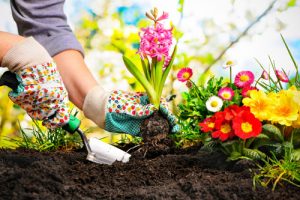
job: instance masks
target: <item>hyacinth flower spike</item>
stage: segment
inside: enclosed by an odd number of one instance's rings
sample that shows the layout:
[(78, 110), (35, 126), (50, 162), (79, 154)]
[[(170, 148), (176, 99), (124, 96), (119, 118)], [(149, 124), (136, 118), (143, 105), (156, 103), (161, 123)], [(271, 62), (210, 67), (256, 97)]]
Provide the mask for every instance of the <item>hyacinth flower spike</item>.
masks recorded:
[(172, 29), (167, 29), (159, 22), (168, 18), (168, 14), (165, 12), (160, 16), (158, 16), (158, 11), (155, 7), (149, 14), (147, 11), (146, 16), (154, 22), (154, 26), (143, 28), (140, 34), (140, 47), (137, 53), (140, 55), (140, 61), (143, 71), (144, 72), (139, 71), (137, 63), (132, 60), (129, 56), (123, 54), (123, 58), (125, 65), (129, 71), (138, 81), (144, 88), (148, 94), (149, 100), (155, 107), (155, 108), (159, 109), (160, 102), (163, 89), (166, 80), (169, 73), (175, 57), (177, 46), (176, 44), (171, 56), (169, 54), (170, 49), (172, 45)]

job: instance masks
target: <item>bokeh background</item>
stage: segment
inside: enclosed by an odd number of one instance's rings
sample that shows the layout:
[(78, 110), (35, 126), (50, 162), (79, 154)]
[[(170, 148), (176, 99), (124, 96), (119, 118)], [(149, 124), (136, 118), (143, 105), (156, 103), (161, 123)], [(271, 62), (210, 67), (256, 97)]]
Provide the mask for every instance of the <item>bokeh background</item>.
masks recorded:
[[(121, 53), (125, 51), (137, 51), (139, 40), (138, 33), (141, 27), (146, 27), (150, 23), (145, 17), (145, 12), (155, 7), (162, 11), (169, 12), (171, 24), (175, 27), (174, 35), (178, 41), (178, 52), (173, 70), (164, 89), (164, 96), (175, 93), (177, 97), (173, 103), (173, 108), (176, 113), (176, 105), (180, 100), (180, 93), (185, 90), (185, 86), (176, 80), (176, 73), (178, 69), (187, 66), (193, 68), (194, 74), (193, 78), (200, 82), (203, 72), (218, 76), (229, 73), (221, 67), (227, 60), (234, 60), (237, 64), (233, 69), (234, 74), (243, 69), (250, 69), (259, 76), (261, 72), (255, 59), (259, 60), (265, 66), (270, 66), (268, 56), (274, 59), (276, 67), (283, 68), (290, 75), (295, 74), (291, 60), (288, 55), (281, 39), (280, 34), (284, 36), (298, 64), (300, 57), (300, 1), (294, 0), (209, 0), (166, 0), (162, 1), (156, 0), (66, 0), (65, 7), (65, 12), (68, 17), (68, 21), (77, 37), (85, 49), (85, 60), (95, 77), (106, 89), (141, 90), (139, 86), (127, 71), (122, 61)], [(18, 134), (19, 124), (23, 127), (31, 126), (31, 120), (22, 110), (13, 106), (7, 97), (8, 90), (0, 87), (0, 138)], [(17, 29), (11, 15), (9, 0), (0, 0), (0, 11), (1, 15), (0, 30), (17, 34)], [(90, 128), (95, 125), (84, 118), (84, 126)], [(92, 132), (102, 132), (95, 128)]]

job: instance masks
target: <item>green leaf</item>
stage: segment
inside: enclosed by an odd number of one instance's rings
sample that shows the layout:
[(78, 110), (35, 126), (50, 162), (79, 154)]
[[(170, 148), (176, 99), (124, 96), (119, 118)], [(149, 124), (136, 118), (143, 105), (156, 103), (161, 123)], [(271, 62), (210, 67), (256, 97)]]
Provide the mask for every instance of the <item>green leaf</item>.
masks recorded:
[(125, 64), (125, 65), (129, 71), (142, 85), (145, 89), (149, 97), (150, 102), (157, 108), (159, 107), (160, 102), (157, 102), (157, 95), (153, 87), (150, 83), (143, 75), (138, 69), (136, 66), (127, 56), (123, 55), (123, 60)]
[(171, 56), (171, 61), (170, 59), (169, 63), (166, 67), (163, 73), (161, 81), (159, 86), (158, 95), (161, 96), (165, 82), (170, 71), (174, 61), (177, 50), (177, 45), (175, 45), (173, 52)]
[(229, 155), (228, 160), (234, 161), (240, 159), (242, 155), (241, 154), (240, 152), (234, 151), (232, 153), (231, 151), (230, 157)]
[(179, 4), (178, 12), (179, 11), (181, 13), (183, 13), (184, 1), (185, 0), (179, 0), (178, 4)]
[(288, 46), (283, 36), (281, 35), (283, 34), (280, 34), (286, 48), (291, 59), (292, 59), (294, 66), (296, 70), (296, 75), (295, 80), (297, 83), (299, 74), (298, 69), (299, 69), (297, 64)]
[(164, 62), (165, 60), (163, 56), (162, 60), (161, 60), (157, 62), (156, 61), (155, 70), (155, 81), (154, 86), (156, 93), (157, 91), (158, 97), (159, 99), (160, 97), (159, 91), (160, 83), (162, 80), (163, 68)]
[(287, 4), (288, 7), (294, 7), (296, 4), (297, 0), (290, 0)]
[(292, 160), (299, 161), (300, 161), (300, 149), (296, 149), (292, 151), (291, 156)]
[(274, 136), (278, 139), (283, 142), (284, 140), (284, 138), (279, 128), (274, 125), (270, 124), (266, 124), (262, 126), (263, 130), (263, 134), (264, 133), (270, 134)]
[(256, 138), (257, 139), (269, 139), (271, 138), (267, 135), (263, 133), (259, 134)]
[(152, 80), (151, 79), (150, 72), (150, 65), (148, 61), (148, 59), (141, 59), (141, 61), (144, 73), (148, 81)]
[(266, 156), (267, 155), (262, 152), (256, 149), (243, 148), (243, 152), (244, 156), (245, 156), (253, 160), (260, 160), (266, 157)]

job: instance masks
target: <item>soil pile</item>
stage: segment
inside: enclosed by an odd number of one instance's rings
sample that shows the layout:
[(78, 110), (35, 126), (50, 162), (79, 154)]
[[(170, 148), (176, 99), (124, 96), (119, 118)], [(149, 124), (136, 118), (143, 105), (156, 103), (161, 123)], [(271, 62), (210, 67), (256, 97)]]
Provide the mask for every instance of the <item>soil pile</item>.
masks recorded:
[(265, 199), (300, 199), (299, 195), (300, 189), (292, 186), (280, 187), (274, 193), (268, 188), (257, 188), (254, 192), (252, 185), (252, 176), (248, 168), (253, 167), (249, 162), (241, 161), (235, 164), (224, 162), (224, 159), (217, 155), (213, 155), (201, 152), (194, 153), (190, 152), (175, 152), (150, 158), (132, 158), (129, 163), (115, 163), (111, 166), (95, 164), (85, 160), (86, 153), (84, 151), (76, 152), (60, 152), (42, 153), (25, 150), (18, 150), (14, 151), (6, 150), (0, 150), (0, 199), (82, 199), (86, 200), (91, 199), (231, 199)]

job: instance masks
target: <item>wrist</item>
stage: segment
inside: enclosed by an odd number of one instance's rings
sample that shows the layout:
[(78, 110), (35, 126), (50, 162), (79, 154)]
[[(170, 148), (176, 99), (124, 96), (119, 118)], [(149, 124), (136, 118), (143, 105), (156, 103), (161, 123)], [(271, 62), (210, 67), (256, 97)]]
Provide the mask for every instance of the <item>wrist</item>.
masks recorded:
[(104, 90), (100, 85), (97, 85), (90, 90), (86, 96), (84, 100), (83, 107), (83, 112), (85, 116), (86, 117), (96, 123), (100, 128), (104, 128), (105, 126), (105, 122), (106, 110), (107, 100), (109, 96), (109, 93)]
[(12, 72), (15, 72), (21, 69), (27, 68), (36, 65), (52, 61), (52, 59), (45, 49), (32, 37), (31, 37), (23, 39), (10, 48), (7, 52), (3, 57), (2, 61), (1, 66), (6, 67)]

